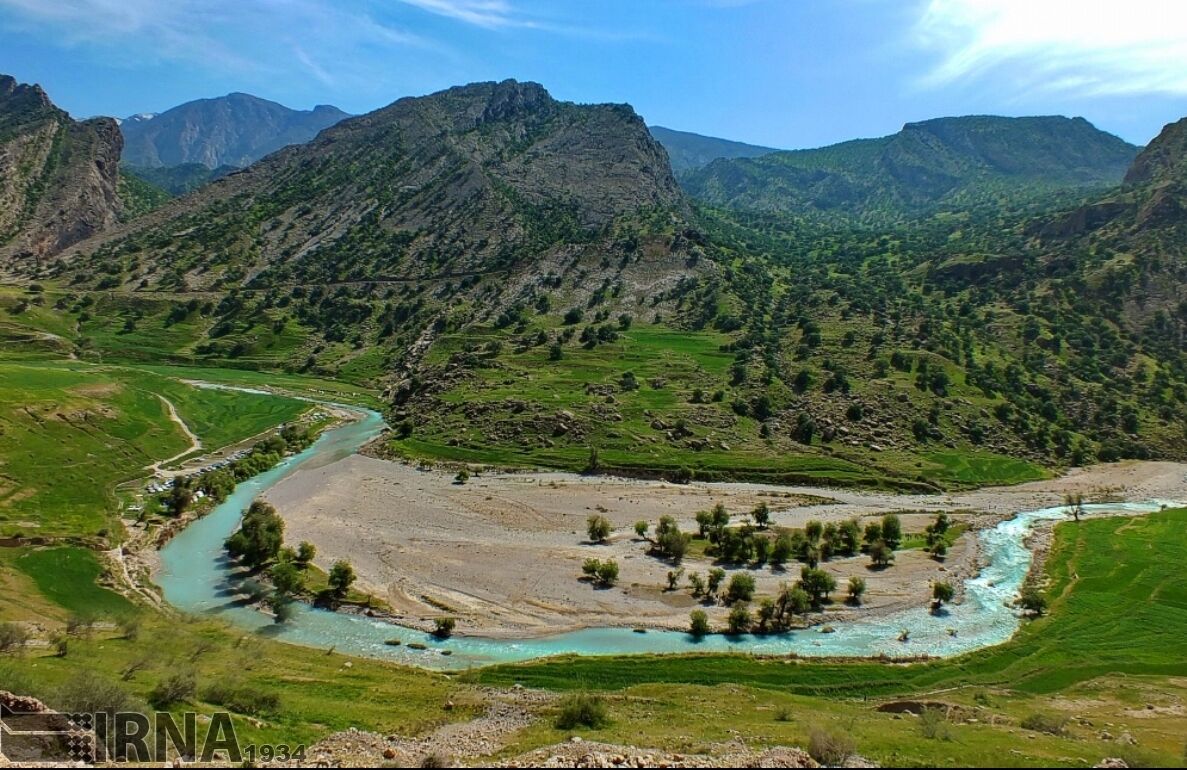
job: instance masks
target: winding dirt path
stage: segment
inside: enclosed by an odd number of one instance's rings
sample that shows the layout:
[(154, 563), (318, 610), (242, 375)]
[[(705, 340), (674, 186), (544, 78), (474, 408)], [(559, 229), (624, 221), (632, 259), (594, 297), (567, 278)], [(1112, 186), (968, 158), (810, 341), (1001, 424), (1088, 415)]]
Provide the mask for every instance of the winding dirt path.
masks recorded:
[(146, 467), (149, 472), (154, 474), (168, 477), (182, 472), (165, 471), (161, 468), (203, 448), (200, 439), (180, 417), (173, 403), (163, 395), (156, 394), (166, 407), (170, 420), (177, 425), (191, 442), (190, 447), (174, 456), (156, 462)]

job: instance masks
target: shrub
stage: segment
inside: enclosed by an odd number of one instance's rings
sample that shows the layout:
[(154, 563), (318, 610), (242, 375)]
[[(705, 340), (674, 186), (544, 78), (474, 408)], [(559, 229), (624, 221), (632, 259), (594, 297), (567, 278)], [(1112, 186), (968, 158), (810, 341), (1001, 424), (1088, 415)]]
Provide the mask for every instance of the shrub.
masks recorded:
[(1024, 718), (1021, 722), (1021, 727), (1027, 730), (1060, 736), (1066, 732), (1067, 717), (1062, 716), (1033, 713)]
[(259, 691), (247, 686), (232, 686), (221, 682), (203, 688), (200, 700), (224, 707), (234, 712), (250, 716), (257, 716), (275, 714), (280, 711), (280, 698), (278, 694), (271, 692)]
[(753, 618), (746, 602), (739, 602), (734, 605), (729, 614), (728, 619), (728, 628), (730, 634), (735, 635), (746, 633), (751, 627), (753, 623)]
[(707, 614), (701, 610), (695, 610), (690, 613), (690, 634), (698, 639), (710, 633), (710, 628)]
[(25, 627), (16, 623), (0, 623), (0, 653), (18, 652), (23, 649), (29, 640), (29, 634)]
[(456, 619), (451, 617), (441, 617), (434, 620), (435, 627), (434, 632), (434, 636), (443, 639), (451, 637), (456, 626)]
[(951, 731), (943, 708), (929, 707), (923, 709), (920, 715), (920, 732), (924, 738), (936, 740), (951, 740)]
[(569, 730), (581, 727), (593, 729), (598, 729), (609, 724), (609, 713), (603, 697), (585, 693), (578, 693), (569, 696), (563, 701), (555, 723), (556, 729)]
[(332, 567), (328, 576), (328, 582), (331, 589), (337, 596), (345, 596), (355, 581), (356, 577), (354, 570), (350, 563), (344, 560), (339, 560)]
[(862, 602), (862, 598), (866, 589), (866, 583), (864, 579), (858, 576), (851, 576), (848, 582), (848, 602), (858, 607)]
[(1033, 586), (1027, 586), (1022, 592), (1016, 604), (1024, 610), (1037, 616), (1043, 615), (1047, 608), (1047, 601), (1044, 595), (1037, 589)]
[(192, 673), (176, 673), (159, 682), (152, 690), (149, 695), (149, 701), (155, 708), (163, 710), (177, 703), (189, 700), (197, 693), (196, 681)]
[(602, 515), (591, 515), (587, 521), (587, 532), (590, 541), (597, 543), (604, 543), (612, 531), (612, 526), (610, 521)]
[(613, 586), (617, 581), (619, 574), (619, 566), (615, 560), (607, 560), (600, 565), (598, 571), (598, 579), (601, 584), (608, 587)]
[(743, 572), (733, 574), (730, 580), (726, 594), (726, 598), (729, 603), (750, 601), (752, 599), (755, 589), (755, 580), (750, 574)]
[(822, 765), (831, 766), (841, 766), (848, 759), (856, 753), (855, 745), (848, 736), (835, 734), (822, 729), (816, 728), (811, 731), (807, 749), (810, 756)]

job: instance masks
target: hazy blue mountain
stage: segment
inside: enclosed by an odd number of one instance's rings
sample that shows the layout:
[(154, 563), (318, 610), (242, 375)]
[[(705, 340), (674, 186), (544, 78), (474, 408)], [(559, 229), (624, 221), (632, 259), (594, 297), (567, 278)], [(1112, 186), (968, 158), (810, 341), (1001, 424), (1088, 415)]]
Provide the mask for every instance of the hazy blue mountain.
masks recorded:
[(146, 113), (124, 121), (120, 127), (125, 140), (122, 162), (128, 166), (145, 168), (199, 164), (211, 170), (224, 166), (244, 167), (285, 146), (307, 142), (324, 129), (337, 123), (349, 115), (335, 107), (320, 104), (312, 110), (298, 111), (277, 103), (242, 93), (233, 93), (222, 97), (191, 101), (144, 120)]
[(678, 174), (701, 168), (720, 158), (749, 158), (762, 156), (777, 151), (773, 148), (764, 147), (740, 142), (657, 126), (650, 126), (649, 130), (653, 137), (662, 144), (668, 153), (673, 171)]

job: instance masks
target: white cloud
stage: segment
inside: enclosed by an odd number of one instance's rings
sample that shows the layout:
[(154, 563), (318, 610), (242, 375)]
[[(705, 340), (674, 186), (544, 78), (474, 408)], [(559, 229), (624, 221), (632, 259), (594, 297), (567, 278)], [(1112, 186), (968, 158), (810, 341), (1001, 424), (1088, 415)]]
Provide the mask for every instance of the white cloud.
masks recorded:
[(432, 13), (486, 28), (497, 28), (515, 26), (533, 26), (532, 22), (519, 17), (505, 0), (399, 0), (404, 3)]
[(147, 0), (0, 0), (0, 11), (29, 28), (50, 30), (58, 42), (67, 45), (90, 44), (124, 48), (146, 59), (184, 61), (225, 70), (260, 73), (273, 72), (296, 64), (326, 84), (334, 79), (318, 61), (351, 62), (360, 46), (379, 50), (397, 47), (440, 48), (436, 43), (377, 20), (364, 3), (338, 3), (333, 0), (171, 0), (167, 2)]
[(924, 77), (924, 86), (944, 85), (1006, 71), (1012, 87), (1022, 96), (1026, 91), (1059, 92), (1093, 95), (1156, 93), (1187, 94), (1187, 3), (1174, 0), (989, 0), (930, 0), (913, 30), (917, 44), (940, 55), (940, 62)]

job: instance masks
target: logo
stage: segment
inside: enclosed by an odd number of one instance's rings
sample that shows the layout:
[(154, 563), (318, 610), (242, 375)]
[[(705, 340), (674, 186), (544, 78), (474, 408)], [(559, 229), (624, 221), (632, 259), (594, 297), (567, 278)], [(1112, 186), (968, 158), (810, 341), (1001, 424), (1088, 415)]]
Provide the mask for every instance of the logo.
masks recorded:
[(15, 763), (113, 763), (133, 762), (167, 763), (174, 757), (206, 763), (217, 761), (241, 763), (245, 756), (294, 756), (305, 753), (303, 745), (293, 752), (286, 746), (240, 746), (230, 714), (223, 711), (201, 716), (197, 712), (173, 713), (105, 712), (90, 713), (24, 712), (0, 705), (0, 758)]

